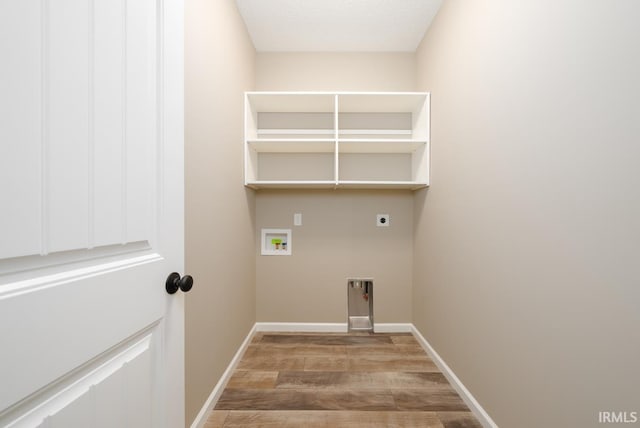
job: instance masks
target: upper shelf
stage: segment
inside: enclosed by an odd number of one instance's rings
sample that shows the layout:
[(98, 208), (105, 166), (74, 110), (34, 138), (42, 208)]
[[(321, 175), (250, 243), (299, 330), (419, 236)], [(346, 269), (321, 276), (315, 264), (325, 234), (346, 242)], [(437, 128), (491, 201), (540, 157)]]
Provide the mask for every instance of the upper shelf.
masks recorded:
[(257, 129), (257, 134), (260, 139), (263, 136), (268, 137), (275, 135), (335, 135), (335, 129), (317, 129), (295, 128), (280, 128), (282, 129), (270, 128), (265, 129), (263, 128)]
[(261, 112), (336, 112), (336, 97), (339, 112), (408, 112), (420, 110), (427, 100), (429, 94), (424, 92), (246, 92), (247, 98), (255, 110)]
[[(285, 139), (299, 141), (310, 139), (323, 139), (323, 137), (335, 136), (337, 130), (331, 129), (311, 129), (297, 128), (293, 129), (281, 128), (279, 129), (271, 128), (265, 129), (257, 129), (255, 140), (278, 139), (280, 140)], [(395, 139), (403, 138), (404, 139), (411, 139), (414, 132), (410, 129), (338, 129), (338, 138), (343, 140), (352, 139), (380, 138)]]

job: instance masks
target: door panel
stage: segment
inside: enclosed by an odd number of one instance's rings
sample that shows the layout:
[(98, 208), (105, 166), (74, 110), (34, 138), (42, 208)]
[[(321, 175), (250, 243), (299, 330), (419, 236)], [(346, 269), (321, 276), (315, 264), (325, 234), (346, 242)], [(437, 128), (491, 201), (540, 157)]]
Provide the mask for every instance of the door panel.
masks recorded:
[[(48, 385), (86, 362), (95, 358), (121, 341), (134, 336), (141, 330), (162, 320), (165, 295), (156, 291), (163, 286), (163, 272), (158, 271), (162, 264), (155, 255), (105, 265), (101, 271), (98, 266), (78, 271), (78, 277), (70, 277), (71, 272), (55, 276), (51, 281), (25, 291), (23, 286), (14, 293), (4, 295), (0, 301), (0, 325), (9, 326), (3, 333), (3, 364), (0, 368), (0, 376), (11, 388), (0, 388), (0, 408), (8, 407), (44, 385)], [(155, 277), (156, 281), (132, 282), (130, 276), (133, 270), (141, 278)], [(24, 340), (33, 336), (38, 340)], [(104, 284), (107, 277), (110, 284)], [(14, 367), (22, 367), (19, 372)]]
[[(42, 97), (41, 72), (42, 55), (41, 40), (41, 8), (38, 1), (0, 1), (0, 49), (3, 65), (0, 69), (0, 151), (0, 181), (3, 205), (8, 204), (10, 209), (0, 209), (0, 258), (14, 257), (40, 253), (41, 243), (41, 218), (40, 214), (41, 195), (40, 190), (41, 186), (40, 155), (41, 151)], [(20, 67), (8, 67), (3, 64), (20, 64)], [(16, 182), (20, 183), (20, 187), (9, 185)], [(20, 45), (14, 42), (20, 39)]]
[(157, 129), (156, 96), (156, 75), (155, 34), (157, 22), (155, 1), (146, 0), (126, 1), (125, 46), (125, 93), (126, 100), (124, 162), (125, 186), (123, 187), (125, 212), (125, 242), (143, 241), (148, 239), (151, 226), (149, 222), (152, 191), (153, 165), (157, 160), (153, 146), (145, 143), (149, 141), (157, 141), (155, 137)]
[(102, 18), (94, 20), (94, 35), (95, 51), (101, 55), (94, 55), (93, 70), (94, 81), (93, 102), (94, 109), (93, 134), (93, 144), (94, 156), (102, 161), (94, 163), (93, 176), (94, 184), (93, 203), (93, 212), (94, 220), (93, 241), (94, 247), (121, 243), (125, 240), (123, 232), (123, 192), (124, 174), (123, 155), (126, 143), (124, 131), (125, 117), (124, 104), (125, 62), (123, 52), (125, 39), (124, 3), (119, 1), (107, 2), (95, 2), (94, 9), (96, 15)]
[(44, 233), (44, 253), (63, 251), (88, 247), (88, 118), (89, 85), (88, 77), (89, 53), (88, 2), (84, 0), (70, 0), (50, 3), (46, 8), (43, 32), (44, 51), (43, 78), (44, 115), (43, 134), (44, 144), (42, 164), (46, 188), (43, 201)]
[(0, 210), (0, 385), (0, 426), (84, 427), (89, 426), (176, 427), (184, 424), (183, 349), (183, 294), (169, 296), (163, 289), (168, 273), (183, 269), (183, 173), (182, 2), (178, 0), (74, 0), (59, 2), (48, 0), (27, 0), (18, 2), (0, 1), (0, 55), (6, 65), (0, 68), (0, 199), (10, 208)]
[(3, 115), (1, 165), (2, 183), (20, 183), (19, 187), (3, 186), (2, 195), (4, 201), (13, 201), (11, 211), (0, 214), (0, 230), (4, 238), (0, 243), (0, 257), (6, 258), (92, 248), (100, 246), (150, 240), (154, 225), (152, 211), (154, 203), (159, 125), (158, 104), (159, 81), (157, 35), (160, 30), (157, 4), (150, 0), (116, 2), (107, 0), (51, 2), (50, 1), (2, 2), (2, 52), (8, 64), (19, 64), (19, 67), (2, 67), (2, 90), (10, 95), (1, 102)]
[(159, 333), (156, 327), (141, 338), (137, 338), (111, 352), (110, 359), (102, 358), (59, 380), (57, 384), (40, 393), (38, 399), (33, 401), (34, 406), (7, 426), (13, 428), (38, 426), (55, 427), (135, 427), (154, 426), (152, 407), (155, 395), (153, 384), (155, 366), (153, 362), (155, 338)]

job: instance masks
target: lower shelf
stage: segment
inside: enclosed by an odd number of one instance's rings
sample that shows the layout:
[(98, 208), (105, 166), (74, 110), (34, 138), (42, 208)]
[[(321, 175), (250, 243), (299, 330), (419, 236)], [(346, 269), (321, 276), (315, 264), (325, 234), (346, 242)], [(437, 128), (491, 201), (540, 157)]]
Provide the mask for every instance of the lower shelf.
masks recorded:
[(285, 181), (263, 180), (257, 180), (255, 181), (249, 181), (244, 184), (248, 187), (256, 189), (267, 188), (278, 188), (282, 189), (291, 188), (336, 188), (336, 181)]
[(401, 189), (416, 190), (421, 188), (428, 187), (428, 183), (424, 183), (412, 181), (338, 181), (337, 188), (372, 189)]
[(421, 188), (428, 187), (428, 183), (411, 181), (318, 181), (248, 181), (245, 186), (256, 189), (264, 189), (273, 188), (277, 189), (306, 188), (313, 188), (324, 189), (333, 188), (337, 189), (341, 188), (350, 189), (401, 189), (416, 190)]

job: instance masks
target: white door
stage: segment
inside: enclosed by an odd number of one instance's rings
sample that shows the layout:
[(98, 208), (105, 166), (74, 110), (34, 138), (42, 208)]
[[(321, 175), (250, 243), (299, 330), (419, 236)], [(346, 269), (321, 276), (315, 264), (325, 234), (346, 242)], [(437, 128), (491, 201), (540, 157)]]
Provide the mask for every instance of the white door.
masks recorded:
[(184, 427), (183, 293), (167, 294), (164, 281), (172, 271), (183, 273), (183, 8), (181, 0), (0, 0), (0, 427)]

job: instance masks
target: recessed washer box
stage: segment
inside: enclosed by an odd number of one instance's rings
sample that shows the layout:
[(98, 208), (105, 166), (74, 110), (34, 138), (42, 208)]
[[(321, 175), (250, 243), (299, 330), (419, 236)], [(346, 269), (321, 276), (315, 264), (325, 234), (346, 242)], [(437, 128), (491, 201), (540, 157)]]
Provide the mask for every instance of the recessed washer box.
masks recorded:
[(291, 229), (261, 229), (261, 255), (292, 255), (291, 244), (291, 235), (292, 237)]

